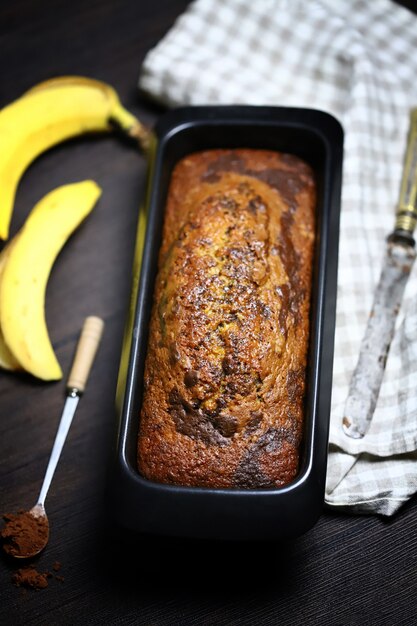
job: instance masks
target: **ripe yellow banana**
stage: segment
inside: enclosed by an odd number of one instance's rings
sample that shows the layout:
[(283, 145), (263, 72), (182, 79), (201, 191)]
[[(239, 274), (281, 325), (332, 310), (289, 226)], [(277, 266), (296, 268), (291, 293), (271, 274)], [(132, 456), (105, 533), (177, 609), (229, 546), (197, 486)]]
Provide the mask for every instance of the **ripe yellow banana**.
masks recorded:
[(114, 89), (105, 83), (83, 77), (70, 76), (55, 78), (38, 84), (18, 99), (0, 111), (0, 239), (7, 239), (17, 186), (24, 172), (33, 160), (43, 152), (55, 145), (72, 137), (89, 132), (108, 132), (117, 127), (127, 134), (135, 138), (143, 148), (147, 150), (149, 139), (149, 131), (128, 111), (123, 107)]
[[(0, 326), (0, 366), (1, 368), (13, 371), (22, 369), (17, 360), (11, 352), (6, 344), (2, 331)], [(0, 255), (0, 285), (1, 283), (3, 274), (12, 249), (17, 241), (19, 235), (17, 234), (2, 251)]]
[(0, 325), (7, 348), (21, 367), (35, 376), (45, 380), (56, 380), (62, 378), (62, 372), (50, 341), (45, 318), (45, 294), (47, 283), (52, 266), (59, 252), (70, 235), (92, 209), (101, 194), (101, 190), (94, 181), (86, 181), (62, 186), (45, 195), (34, 208), (19, 233), (12, 241), (0, 281)]

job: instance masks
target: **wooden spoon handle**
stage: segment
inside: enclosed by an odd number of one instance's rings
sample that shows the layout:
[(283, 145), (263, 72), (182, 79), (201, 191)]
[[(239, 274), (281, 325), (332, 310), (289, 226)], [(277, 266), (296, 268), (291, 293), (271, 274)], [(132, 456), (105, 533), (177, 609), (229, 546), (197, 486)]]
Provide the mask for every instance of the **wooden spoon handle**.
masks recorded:
[(100, 342), (104, 326), (103, 320), (95, 316), (91, 316), (86, 318), (83, 326), (68, 380), (67, 387), (68, 390), (76, 390), (79, 394), (84, 391), (92, 364)]

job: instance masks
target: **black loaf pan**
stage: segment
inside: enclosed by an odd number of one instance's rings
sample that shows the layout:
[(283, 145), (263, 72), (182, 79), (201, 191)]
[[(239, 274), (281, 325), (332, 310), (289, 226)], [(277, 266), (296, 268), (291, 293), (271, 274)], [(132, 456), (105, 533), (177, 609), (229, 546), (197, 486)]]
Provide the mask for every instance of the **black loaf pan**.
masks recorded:
[[(140, 212), (131, 304), (124, 338), (117, 393), (118, 426), (114, 457), (110, 475), (110, 488), (113, 518), (123, 527), (145, 533), (198, 538), (235, 540), (282, 539), (298, 536), (313, 526), (321, 514), (324, 498), (331, 391), (335, 317), (343, 132), (335, 118), (323, 112), (309, 109), (247, 106), (205, 106), (176, 109), (163, 115), (155, 129), (149, 164), (148, 190), (145, 203)], [(193, 152), (207, 149), (240, 147), (290, 152), (307, 161), (313, 168), (318, 189), (316, 245), (313, 278), (310, 339), (305, 410), (305, 428), (299, 474), (292, 483), (282, 488), (257, 490), (196, 488), (158, 484), (145, 479), (137, 472), (136, 451), (148, 331), (166, 199), (172, 170), (180, 159)]]

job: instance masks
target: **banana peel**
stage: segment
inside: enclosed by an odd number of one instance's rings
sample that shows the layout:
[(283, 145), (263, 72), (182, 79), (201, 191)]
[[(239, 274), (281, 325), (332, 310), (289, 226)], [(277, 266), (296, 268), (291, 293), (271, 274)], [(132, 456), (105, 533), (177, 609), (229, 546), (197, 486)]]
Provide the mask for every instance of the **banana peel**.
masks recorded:
[(2, 148), (0, 152), (0, 239), (7, 239), (18, 185), (23, 173), (39, 155), (55, 145), (78, 135), (94, 132), (111, 132), (117, 126), (126, 134), (136, 139), (143, 149), (147, 150), (150, 139), (150, 133), (130, 112), (123, 107), (115, 90), (108, 84), (84, 77), (72, 76), (65, 76), (51, 79), (38, 84), (0, 111), (0, 144)]
[[(69, 236), (92, 209), (102, 191), (92, 180), (57, 188), (42, 199), (35, 207), (21, 230), (0, 254), (0, 367), (13, 371), (24, 370), (43, 380), (57, 380), (63, 376), (50, 340), (45, 319), (45, 295), (48, 278), (57, 255)], [(115, 90), (104, 82), (80, 76), (61, 76), (39, 83), (0, 111), (0, 240), (8, 238), (17, 187), (24, 172), (37, 156), (57, 144), (78, 135), (94, 132), (111, 132), (117, 127), (130, 136), (146, 151), (150, 144), (151, 133), (121, 103)]]
[[(94, 181), (88, 180), (82, 182), (61, 186), (44, 196), (33, 209), (19, 233), (7, 247), (3, 260), (3, 269), (0, 282), (0, 326), (6, 351), (6, 364), (12, 364), (8, 369), (22, 368), (34, 376), (44, 380), (57, 380), (62, 378), (62, 371), (50, 341), (45, 316), (45, 296), (48, 279), (56, 257), (71, 234), (92, 210), (101, 194), (101, 190)], [(7, 361), (11, 354), (13, 361)]]
[[(2, 331), (0, 326), (0, 367), (7, 370), (16, 371), (23, 369), (20, 364), (9, 349), (4, 339)], [(0, 253), (0, 286), (2, 280), (3, 274), (12, 249), (17, 241), (19, 235), (17, 234)]]

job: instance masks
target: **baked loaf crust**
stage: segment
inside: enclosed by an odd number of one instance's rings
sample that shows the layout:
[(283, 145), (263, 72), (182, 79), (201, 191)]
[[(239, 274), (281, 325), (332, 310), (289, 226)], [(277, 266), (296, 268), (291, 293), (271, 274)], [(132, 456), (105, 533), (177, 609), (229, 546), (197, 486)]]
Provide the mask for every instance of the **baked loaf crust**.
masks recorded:
[(293, 155), (250, 149), (210, 150), (190, 155), (180, 161), (174, 169), (168, 195), (144, 375), (144, 390), (138, 440), (138, 467), (143, 476), (155, 482), (216, 488), (267, 488), (287, 485), (297, 475), (303, 426), (306, 364), (308, 346), (312, 264), (314, 242), (315, 184), (311, 168)]

